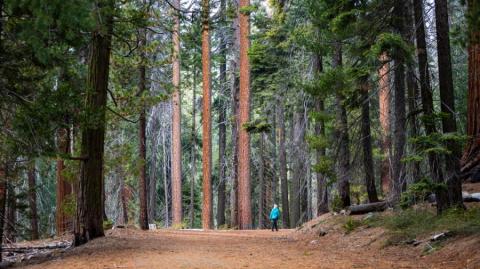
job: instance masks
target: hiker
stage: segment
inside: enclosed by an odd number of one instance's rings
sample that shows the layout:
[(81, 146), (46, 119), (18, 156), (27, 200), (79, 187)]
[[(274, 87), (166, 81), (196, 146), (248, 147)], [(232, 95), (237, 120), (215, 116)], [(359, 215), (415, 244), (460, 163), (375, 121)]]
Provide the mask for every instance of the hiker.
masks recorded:
[(270, 219), (272, 222), (272, 233), (274, 230), (278, 231), (278, 220), (280, 213), (280, 211), (277, 204), (274, 204), (274, 206), (271, 211), (270, 215)]

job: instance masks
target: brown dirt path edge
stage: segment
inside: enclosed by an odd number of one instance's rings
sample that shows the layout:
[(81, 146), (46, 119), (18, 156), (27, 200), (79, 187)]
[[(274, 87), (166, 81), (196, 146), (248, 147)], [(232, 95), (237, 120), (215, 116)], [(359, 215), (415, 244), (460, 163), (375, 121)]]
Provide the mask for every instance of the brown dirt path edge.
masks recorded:
[(22, 267), (32, 269), (79, 269), (140, 268), (144, 269), (163, 268), (322, 268), (330, 269), (357, 268), (452, 268), (444, 263), (435, 264), (417, 255), (397, 249), (380, 249), (364, 245), (353, 245), (349, 243), (344, 243), (336, 236), (326, 236), (314, 241), (296, 238), (294, 230), (283, 230), (274, 233), (268, 230), (238, 231), (205, 231), (171, 230), (143, 231), (128, 229), (118, 229), (108, 233), (106, 237), (94, 240), (86, 245), (79, 247), (51, 260), (38, 264)]

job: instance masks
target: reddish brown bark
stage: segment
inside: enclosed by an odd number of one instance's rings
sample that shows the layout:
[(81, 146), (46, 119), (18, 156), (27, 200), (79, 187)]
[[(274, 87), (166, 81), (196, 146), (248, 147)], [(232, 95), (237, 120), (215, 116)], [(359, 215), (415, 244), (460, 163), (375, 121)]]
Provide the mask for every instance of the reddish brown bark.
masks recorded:
[[(72, 192), (72, 184), (64, 179), (64, 175), (65, 165), (64, 161), (61, 156), (57, 157), (56, 170), (57, 185), (56, 186), (56, 231), (57, 235), (62, 235), (72, 230), (72, 216), (69, 216), (65, 213), (64, 206), (67, 200)], [(70, 154), (70, 133), (69, 129), (63, 128), (58, 131), (57, 137), (58, 149), (59, 153), (64, 154)]]
[(203, 141), (202, 155), (203, 175), (202, 188), (203, 186), (203, 198), (202, 221), (202, 225), (203, 229), (212, 229), (212, 186), (211, 182), (212, 160), (211, 114), (211, 91), (210, 84), (211, 86), (210, 75), (210, 47), (209, 24), (209, 0), (202, 0), (202, 54), (203, 102), (202, 113), (203, 117), (202, 119)]
[(249, 35), (250, 31), (250, 23), (249, 14), (241, 10), (250, 5), (250, 0), (240, 0), (239, 12), (240, 44), (240, 79), (239, 102), (239, 134), (238, 143), (239, 147), (238, 156), (238, 180), (239, 224), (239, 229), (252, 229), (252, 223), (251, 197), (250, 168), (250, 139), (249, 134), (243, 127), (250, 119), (250, 66), (248, 56), (248, 52), (250, 45)]
[(384, 157), (381, 163), (381, 182), (382, 190), (384, 195), (388, 194), (391, 187), (391, 173), (390, 166), (391, 144), (390, 127), (391, 123), (390, 114), (390, 73), (389, 60), (386, 54), (382, 54), (380, 57), (380, 61), (382, 62), (382, 67), (378, 70), (379, 82), (379, 88), (378, 92), (379, 96), (379, 117), (381, 128), (381, 151)]
[[(480, 31), (475, 26), (470, 24), (468, 52), (468, 87), (467, 120), (467, 133), (469, 139), (463, 154), (462, 161), (462, 169), (461, 171), (463, 175), (470, 178), (475, 181), (480, 181)], [(471, 0), (467, 2), (470, 12), (479, 10), (480, 3)]]
[[(180, 40), (179, 36), (180, 30), (180, 20), (178, 11), (175, 12), (173, 35), (173, 83), (174, 91), (172, 95), (172, 132), (171, 161), (172, 195), (172, 225), (181, 225), (183, 216), (182, 213), (182, 176), (181, 172), (182, 168), (181, 161), (181, 156), (182, 152), (181, 147), (181, 106), (180, 83)], [(177, 11), (180, 7), (180, 0), (175, 0), (173, 4)]]
[(91, 111), (94, 115), (95, 125), (86, 125), (82, 131), (82, 142), (81, 155), (87, 157), (82, 163), (81, 175), (78, 186), (77, 197), (77, 206), (76, 219), (74, 233), (74, 245), (78, 246), (98, 237), (104, 236), (103, 222), (104, 208), (104, 203), (102, 195), (104, 182), (103, 175), (104, 142), (105, 136), (105, 113), (107, 98), (108, 85), (111, 48), (111, 40), (113, 29), (113, 10), (115, 6), (115, 0), (106, 0), (96, 2), (95, 12), (99, 14), (96, 18), (97, 29), (92, 34), (92, 38), (90, 47), (88, 79), (87, 77), (86, 111)]

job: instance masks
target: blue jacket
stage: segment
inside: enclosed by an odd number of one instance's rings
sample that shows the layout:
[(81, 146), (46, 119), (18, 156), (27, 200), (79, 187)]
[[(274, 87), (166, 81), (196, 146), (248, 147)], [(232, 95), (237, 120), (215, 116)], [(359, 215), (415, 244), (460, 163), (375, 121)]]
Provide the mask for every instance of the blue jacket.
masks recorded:
[(274, 220), (279, 218), (280, 212), (281, 211), (277, 208), (279, 207), (275, 208), (274, 207), (271, 211), (270, 216), (270, 220)]

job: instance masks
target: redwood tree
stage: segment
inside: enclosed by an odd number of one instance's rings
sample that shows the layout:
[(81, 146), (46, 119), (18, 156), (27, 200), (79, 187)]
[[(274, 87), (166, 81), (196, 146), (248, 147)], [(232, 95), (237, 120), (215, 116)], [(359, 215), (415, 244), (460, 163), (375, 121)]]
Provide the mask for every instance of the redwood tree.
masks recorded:
[(182, 152), (181, 145), (181, 108), (180, 83), (180, 20), (179, 16), (180, 0), (176, 0), (172, 2), (175, 10), (173, 33), (173, 80), (172, 109), (172, 129), (171, 164), (172, 192), (172, 225), (180, 225), (182, 221), (182, 173), (181, 156)]
[(211, 182), (212, 162), (212, 148), (211, 125), (211, 87), (210, 75), (211, 77), (210, 68), (210, 47), (209, 24), (209, 0), (202, 0), (202, 63), (203, 95), (202, 120), (203, 142), (202, 155), (203, 179), (202, 184), (203, 194), (202, 225), (203, 229), (212, 229), (212, 186)]
[(381, 129), (381, 151), (384, 156), (383, 160), (381, 162), (381, 168), (380, 172), (382, 192), (385, 195), (389, 193), (391, 186), (391, 171), (390, 167), (391, 145), (391, 138), (390, 129), (391, 125), (390, 112), (390, 101), (391, 97), (390, 92), (390, 64), (388, 56), (384, 53), (379, 57), (382, 65), (378, 71), (379, 83), (378, 96), (379, 94), (379, 118)]
[(248, 123), (250, 118), (250, 66), (248, 56), (248, 52), (250, 45), (249, 37), (250, 27), (250, 21), (248, 11), (244, 10), (250, 6), (250, 0), (240, 0), (239, 11), (240, 45), (240, 78), (239, 101), (239, 110), (238, 114), (239, 118), (238, 159), (238, 193), (239, 215), (239, 229), (252, 229), (252, 223), (251, 197), (250, 174), (250, 142), (249, 133), (243, 128), (244, 124)]
[(74, 232), (74, 245), (78, 246), (98, 237), (104, 236), (103, 223), (103, 214), (104, 202), (102, 198), (103, 182), (103, 164), (105, 129), (105, 113), (107, 97), (109, 73), (112, 34), (113, 30), (113, 11), (115, 7), (115, 0), (105, 0), (101, 1), (97, 1), (94, 8), (97, 28), (92, 33), (89, 56), (87, 84), (86, 105), (85, 110), (92, 114), (89, 118), (91, 122), (82, 129), (81, 153), (83, 160), (81, 166), (81, 173), (78, 185), (76, 220)]
[(462, 161), (462, 174), (476, 181), (480, 181), (480, 34), (478, 18), (480, 11), (480, 2), (473, 0), (468, 0), (468, 7), (469, 33), (468, 56), (468, 102), (467, 107), (468, 111), (467, 118), (467, 134), (470, 138), (464, 151)]

